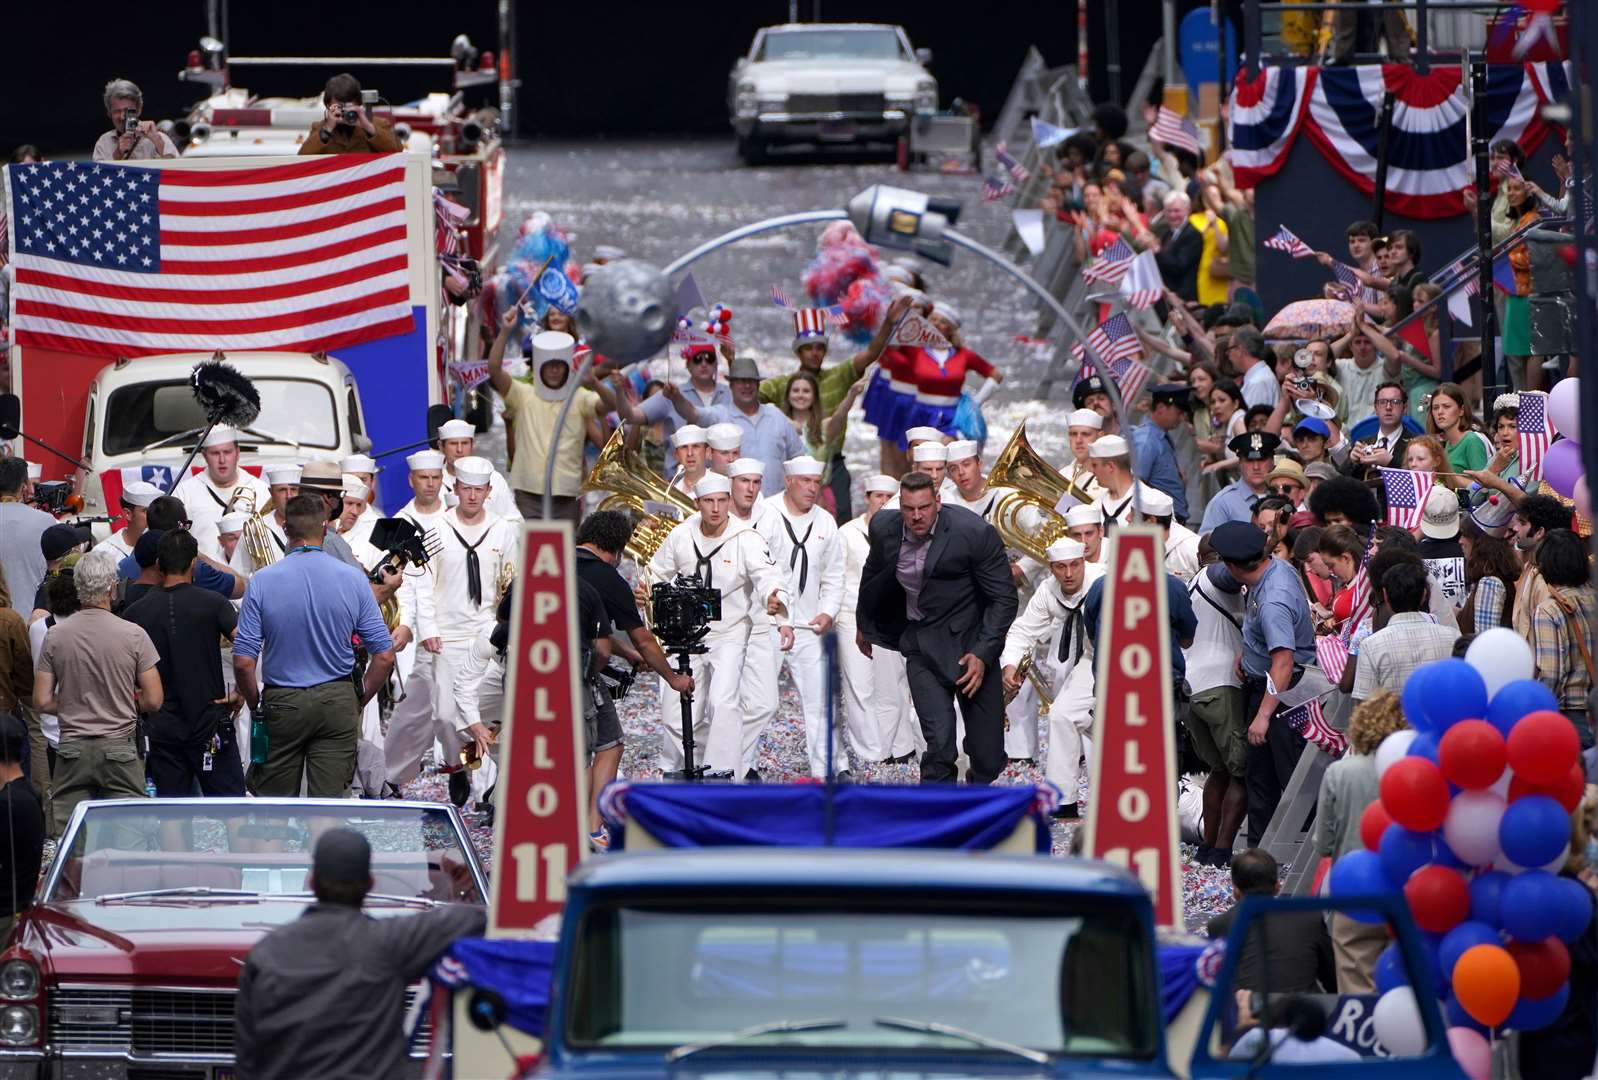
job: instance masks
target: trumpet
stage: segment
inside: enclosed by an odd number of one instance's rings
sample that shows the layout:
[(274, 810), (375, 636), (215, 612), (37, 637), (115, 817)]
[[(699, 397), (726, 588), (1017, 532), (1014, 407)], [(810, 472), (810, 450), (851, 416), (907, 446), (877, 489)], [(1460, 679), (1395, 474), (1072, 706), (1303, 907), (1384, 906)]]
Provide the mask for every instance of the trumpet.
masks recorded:
[[(1031, 683), (1039, 702), (1039, 715), (1048, 715), (1055, 700), (1030, 654), (1020, 660), (1015, 668), (1017, 677)], [(1015, 690), (1006, 689), (1003, 694), (1003, 702), (1007, 707), (1019, 692), (1019, 687)]]

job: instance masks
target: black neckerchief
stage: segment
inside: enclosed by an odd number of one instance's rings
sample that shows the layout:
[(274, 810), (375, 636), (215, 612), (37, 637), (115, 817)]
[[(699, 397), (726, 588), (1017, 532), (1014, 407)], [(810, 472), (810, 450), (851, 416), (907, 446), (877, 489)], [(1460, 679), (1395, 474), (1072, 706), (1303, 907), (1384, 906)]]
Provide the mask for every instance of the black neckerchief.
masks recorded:
[(722, 549), (726, 545), (726, 540), (710, 551), (708, 555), (701, 552), (696, 541), (690, 539), (696, 558), (695, 576), (699, 577), (701, 569), (703, 572), (702, 584), (706, 587), (713, 587), (713, 571), (712, 560)]
[(468, 543), (456, 529), (446, 523), (447, 526), (466, 551), (466, 567), (468, 596), (474, 607), (481, 606), (482, 596), (481, 567), (477, 549), (490, 533), (487, 528), (475, 543)]
[(799, 567), (799, 577), (798, 592), (803, 594), (808, 576), (809, 558), (806, 545), (813, 531), (815, 523), (813, 519), (809, 522), (803, 538), (798, 537), (788, 517), (779, 512), (779, 516), (794, 547), (790, 557), (790, 572), (797, 563)]

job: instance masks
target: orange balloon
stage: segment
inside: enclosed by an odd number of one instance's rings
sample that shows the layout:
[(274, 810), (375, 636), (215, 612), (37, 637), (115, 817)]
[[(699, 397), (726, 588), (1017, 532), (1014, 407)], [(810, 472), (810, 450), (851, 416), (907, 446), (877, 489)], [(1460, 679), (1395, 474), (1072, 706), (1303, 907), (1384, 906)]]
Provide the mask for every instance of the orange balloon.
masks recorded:
[(1506, 949), (1496, 945), (1482, 944), (1468, 949), (1461, 955), (1452, 972), (1453, 991), (1460, 1004), (1472, 1018), (1487, 1026), (1497, 1026), (1507, 1019), (1514, 1008), (1520, 993), (1520, 974), (1513, 957)]

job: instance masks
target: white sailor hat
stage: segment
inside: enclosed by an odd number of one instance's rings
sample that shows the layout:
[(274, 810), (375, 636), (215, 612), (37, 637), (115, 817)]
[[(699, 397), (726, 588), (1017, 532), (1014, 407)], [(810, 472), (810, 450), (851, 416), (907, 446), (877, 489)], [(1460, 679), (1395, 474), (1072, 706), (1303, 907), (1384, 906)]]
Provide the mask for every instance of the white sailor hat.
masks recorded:
[(1067, 538), (1062, 538), (1051, 544), (1045, 551), (1049, 562), (1059, 562), (1085, 558), (1086, 549), (1084, 545), (1078, 541)]
[(933, 302), (932, 315), (943, 317), (957, 329), (961, 327), (962, 323), (958, 310), (943, 301), (939, 300)]
[(1140, 513), (1154, 517), (1170, 517), (1174, 515), (1174, 502), (1170, 495), (1147, 483), (1140, 483), (1137, 488), (1138, 492), (1136, 504)]
[(695, 424), (683, 424), (678, 427), (671, 438), (673, 448), (678, 448), (686, 445), (705, 444), (708, 440), (708, 433), (705, 428)]
[(1067, 417), (1067, 428), (1079, 427), (1102, 431), (1104, 419), (1102, 415), (1090, 409), (1082, 408), (1071, 411)]
[(923, 442), (914, 448), (911, 455), (914, 462), (932, 461), (947, 462), (949, 458), (948, 448), (942, 443)]
[(760, 459), (741, 457), (729, 464), (727, 474), (729, 478), (751, 475), (764, 476), (764, 464)]
[(225, 425), (215, 425), (201, 443), (201, 450), (229, 443), (237, 444), (238, 440), (238, 432), (232, 427)]
[(130, 506), (149, 507), (162, 493), (161, 489), (154, 485), (145, 481), (135, 481), (124, 486), (120, 497), (120, 501)]
[(1125, 438), (1118, 435), (1111, 434), (1101, 436), (1091, 444), (1088, 451), (1091, 458), (1102, 459), (1125, 456), (1129, 454), (1129, 444)]
[(441, 440), (468, 438), (475, 438), (476, 431), (474, 425), (464, 419), (452, 419), (440, 425), (437, 431), (437, 438)]
[(897, 493), (899, 486), (899, 481), (892, 477), (884, 474), (876, 474), (866, 478), (864, 490), (868, 492), (883, 492), (891, 495)]
[(729, 478), (717, 473), (709, 473), (697, 482), (694, 491), (694, 498), (698, 499), (717, 494), (730, 494), (731, 488)]
[(441, 452), (432, 450), (423, 450), (409, 455), (406, 459), (409, 471), (443, 470), (444, 465), (444, 457)]
[(341, 484), (342, 496), (347, 499), (364, 500), (367, 496), (369, 490), (366, 484), (357, 476), (351, 473), (346, 472), (341, 475)]
[(345, 457), (340, 463), (341, 471), (349, 473), (366, 474), (375, 474), (377, 467), (376, 461), (370, 456), (363, 454), (355, 454)]
[(458, 483), (476, 486), (486, 486), (490, 484), (494, 469), (492, 463), (484, 458), (476, 456), (467, 456), (457, 460), (454, 465), (454, 471)]
[(1066, 513), (1065, 518), (1067, 527), (1072, 528), (1087, 525), (1103, 525), (1104, 521), (1102, 513), (1096, 505), (1088, 504), (1081, 504), (1070, 508)]
[(922, 441), (942, 442), (944, 436), (940, 430), (934, 427), (926, 426), (911, 427), (905, 432), (907, 443)]
[(948, 444), (946, 448), (948, 460), (952, 462), (969, 458), (976, 458), (980, 456), (980, 444), (973, 440), (957, 440)]
[(727, 422), (720, 422), (712, 425), (706, 429), (706, 440), (711, 450), (726, 451), (738, 449), (741, 445), (742, 435), (741, 429), (735, 424)]
[(26, 462), (27, 472), (27, 476), (30, 481), (39, 481), (42, 477), (42, 463), (34, 462)]
[(220, 519), (218, 525), (219, 534), (237, 533), (242, 531), (247, 519), (247, 515), (241, 512), (233, 512), (223, 515)]
[(269, 486), (298, 485), (301, 481), (303, 470), (302, 466), (292, 463), (281, 463), (264, 466), (262, 475)]
[(823, 463), (817, 459), (808, 455), (802, 455), (787, 460), (783, 463), (784, 475), (792, 477), (821, 477), (823, 470)]

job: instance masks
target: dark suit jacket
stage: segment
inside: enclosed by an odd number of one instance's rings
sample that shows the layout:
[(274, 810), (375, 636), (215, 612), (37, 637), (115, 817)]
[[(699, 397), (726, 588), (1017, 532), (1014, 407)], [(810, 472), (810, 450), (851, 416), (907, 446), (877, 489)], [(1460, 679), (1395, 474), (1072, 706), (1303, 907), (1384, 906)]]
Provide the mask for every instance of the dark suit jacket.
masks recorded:
[(1184, 300), (1191, 302), (1197, 299), (1197, 275), (1203, 251), (1203, 234), (1189, 223), (1185, 223), (1179, 235), (1174, 237), (1168, 236), (1163, 240), (1161, 250), (1155, 253), (1155, 259), (1165, 285)]
[(857, 625), (868, 642), (900, 652), (917, 651), (927, 654), (938, 668), (953, 671), (964, 652), (977, 655), (991, 672), (997, 663), (1009, 627), (1018, 611), (1018, 599), (1004, 545), (991, 525), (964, 508), (943, 506), (938, 515), (927, 555), (919, 601), (923, 619), (911, 626), (906, 617), (906, 595), (895, 574), (903, 536), (902, 516), (898, 511), (882, 510), (871, 518), (869, 530), (870, 549), (862, 575), (856, 613)]
[[(1378, 497), (1385, 504), (1385, 499), (1380, 493), (1380, 474), (1378, 470), (1382, 467), (1400, 469), (1404, 467), (1403, 462), (1408, 443), (1412, 437), (1408, 429), (1400, 428), (1398, 439), (1392, 449), (1392, 458), (1386, 466), (1369, 465), (1358, 463), (1350, 456), (1342, 469), (1346, 474), (1369, 484), (1378, 485)], [(1374, 437), (1364, 441), (1373, 441)]]

